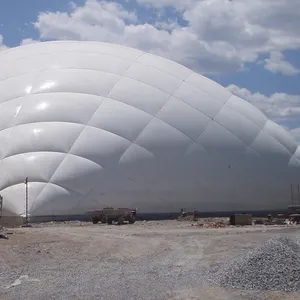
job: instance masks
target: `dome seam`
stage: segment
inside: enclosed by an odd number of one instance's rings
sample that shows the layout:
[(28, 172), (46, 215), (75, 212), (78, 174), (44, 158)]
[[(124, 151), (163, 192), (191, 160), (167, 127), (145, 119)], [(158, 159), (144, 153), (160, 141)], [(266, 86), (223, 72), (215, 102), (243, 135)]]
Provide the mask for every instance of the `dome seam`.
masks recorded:
[[(107, 45), (107, 46), (112, 45), (117, 48), (129, 49), (133, 51), (141, 53), (141, 52), (146, 54), (146, 52), (130, 47), (119, 44), (113, 44), (106, 42), (88, 41), (84, 41), (84, 43), (96, 44), (100, 44)], [(63, 41), (59, 40), (61, 41), (52, 41), (46, 42), (48, 41), (43, 42), (43, 44), (54, 44), (54, 43), (59, 44), (66, 43), (64, 44), (70, 43), (71, 44), (78, 43), (76, 44), (81, 43), (82, 45), (82, 42), (69, 40), (67, 41)], [(2, 51), (0, 56), (4, 57), (8, 55), (7, 52), (15, 53), (16, 52), (20, 50), (20, 48), (14, 47), (13, 48), (9, 48)], [(29, 45), (22, 45), (22, 48), (28, 48), (36, 46), (33, 44), (27, 44)], [(66, 50), (65, 52), (81, 53), (86, 51), (74, 51)], [(56, 53), (55, 51), (51, 52), (47, 51), (49, 52), (40, 52), (43, 54), (49, 54)], [(88, 53), (102, 54), (104, 54), (100, 52), (90, 52)], [(120, 56), (112, 55), (113, 57), (122, 58), (127, 59), (125, 58)], [(34, 53), (33, 55), (29, 55), (23, 58), (26, 58), (34, 56)]]
[[(77, 192), (72, 189), (64, 187), (58, 184), (50, 182), (50, 186), (51, 185), (57, 186), (68, 192), (70, 191), (71, 192), (83, 197), (85, 196)], [(21, 183), (16, 183), (8, 186), (1, 190), (1, 192), (2, 192), (11, 188), (19, 185), (23, 185), (25, 183), (23, 182), (19, 182)], [(29, 183), (45, 183), (45, 187), (43, 188), (41, 192), (43, 191), (47, 184), (48, 186), (49, 182), (43, 181), (39, 181), (35, 180), (33, 181), (29, 181)], [(41, 193), (39, 193), (38, 197), (36, 197), (34, 201), (31, 204), (29, 208), (29, 213), (31, 212), (34, 206), (35, 202), (35, 200), (39, 197)]]
[[(79, 133), (77, 137), (73, 143), (70, 147), (69, 151), (68, 152), (63, 159), (60, 164), (59, 164), (54, 172), (50, 178), (49, 182), (47, 183), (51, 182), (52, 179), (59, 168), (65, 160), (68, 154), (69, 154), (77, 140), (78, 140), (80, 136), (86, 127), (88, 125), (85, 125), (81, 131)], [(103, 103), (104, 102), (101, 102), (98, 107), (92, 115), (88, 123), (89, 123), (92, 118), (96, 113), (100, 107)], [(41, 190), (41, 191), (38, 196), (37, 196), (35, 200), (37, 199), (46, 187), (47, 185)]]
[[(224, 103), (223, 103), (213, 96), (205, 91), (181, 79), (181, 83), (177, 89), (171, 94), (156, 87), (144, 82), (137, 79), (118, 74), (108, 72), (104, 71), (100, 71), (87, 69), (75, 69), (78, 70), (84, 70), (98, 72), (107, 73), (115, 75), (120, 76), (107, 94), (108, 95), (90, 94), (92, 93), (78, 92), (59, 91), (43, 92), (31, 93), (31, 94), (19, 96), (13, 98), (7, 99), (4, 101), (0, 103), (0, 106), (4, 103), (14, 100), (19, 98), (26, 97), (29, 95), (52, 94), (59, 93), (86, 94), (85, 95), (97, 96), (105, 98), (110, 98), (117, 101), (124, 103), (126, 102), (124, 102), (119, 100), (114, 97), (110, 96), (113, 89), (117, 84), (119, 82), (124, 78), (144, 84), (161, 92), (167, 95), (175, 98), (181, 101), (182, 101), (188, 105), (206, 115), (205, 113), (198, 109), (194, 107), (185, 101), (180, 99), (173, 95), (175, 95), (175, 94), (182, 85), (183, 82), (188, 85), (189, 85), (213, 98), (213, 99), (222, 104), (222, 105), (221, 109), (223, 106), (230, 98)], [(70, 70), (72, 69), (67, 69), (60, 68), (56, 70)], [(132, 105), (129, 105), (138, 109), (140, 109)], [(46, 71), (51, 69), (46, 69), (42, 71)], [(130, 65), (127, 69), (131, 67), (131, 65)], [(208, 117), (212, 119), (211, 117), (207, 115)], [(125, 74), (126, 70), (124, 73)]]
[[(71, 151), (73, 147), (85, 129), (91, 121), (93, 117), (97, 112), (100, 108), (103, 103), (103, 101), (102, 101), (89, 120), (82, 130), (78, 135), (77, 137), (71, 146), (68, 152), (60, 164), (56, 169), (52, 175), (49, 181), (50, 183), (55, 174), (66, 158), (67, 156)], [(115, 83), (107, 94), (109, 94), (109, 93), (115, 85), (123, 76), (121, 75), (120, 77)], [(136, 59), (135, 61), (142, 55), (145, 53), (141, 53)], [(44, 189), (45, 189), (46, 185), (44, 188), (39, 194), (36, 199), (37, 199)], [(126, 71), (132, 64), (123, 72), (125, 73)], [(93, 188), (95, 187), (91, 187), (91, 191)], [(124, 153), (126, 151), (125, 149)]]
[[(222, 111), (223, 107), (225, 107), (230, 99), (232, 97), (229, 97), (224, 103), (218, 112), (211, 120), (207, 125), (205, 128), (196, 139), (196, 143), (202, 147), (207, 151), (206, 148), (197, 141), (205, 131), (209, 125), (213, 122), (215, 122), (237, 138), (246, 146), (244, 150), (241, 154), (242, 157), (247, 151), (248, 147), (251, 148), (250, 146), (251, 145), (247, 143), (235, 134), (221, 124), (217, 121), (215, 119), (218, 114)], [(238, 158), (231, 162), (231, 164), (234, 164), (238, 159)], [(255, 152), (258, 152), (254, 149), (251, 149)], [(256, 139), (256, 138), (258, 135), (254, 138)]]
[[(186, 81), (192, 74), (195, 74), (199, 76), (204, 78), (204, 80), (205, 80), (209, 79), (204, 76), (200, 74), (196, 73), (192, 71), (185, 80), (182, 81), (189, 85), (190, 85), (195, 88), (200, 90), (213, 98), (222, 104), (224, 104), (229, 100), (231, 96), (224, 102), (223, 102), (209, 92), (205, 90), (203, 90), (195, 85), (191, 83)], [(213, 82), (217, 85), (219, 85), (217, 82)], [(224, 87), (220, 85), (221, 89), (222, 88), (225, 89)], [(232, 94), (229, 90), (228, 92), (232, 95)]]

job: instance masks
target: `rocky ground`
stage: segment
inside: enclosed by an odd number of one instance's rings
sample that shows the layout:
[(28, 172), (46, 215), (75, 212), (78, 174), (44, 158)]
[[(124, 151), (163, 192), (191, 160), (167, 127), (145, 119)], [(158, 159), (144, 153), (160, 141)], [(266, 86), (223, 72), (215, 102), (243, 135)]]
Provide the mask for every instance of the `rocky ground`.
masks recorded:
[[(193, 225), (191, 221), (172, 221), (146, 222), (141, 221), (131, 225), (118, 226), (77, 222), (37, 224), (30, 228), (5, 229), (9, 239), (0, 239), (0, 299), (10, 300), (21, 299), (39, 300), (46, 299), (125, 299), (177, 299), (219, 299), (223, 300), (252, 299), (291, 299), (295, 300), (300, 299), (300, 292), (296, 290), (292, 292), (278, 291), (275, 286), (268, 290), (255, 289), (249, 290), (221, 284), (224, 271), (231, 276), (228, 282), (233, 283), (236, 272), (241, 276), (241, 271), (229, 272), (228, 268), (237, 260), (237, 266), (241, 265), (241, 256), (258, 258), (256, 253), (261, 253), (266, 241), (282, 236), (293, 239), (300, 235), (300, 226), (265, 226), (261, 225), (242, 227), (204, 228)], [(211, 280), (210, 268), (214, 270), (218, 279), (217, 283)], [(286, 273), (288, 269), (286, 257), (283, 262), (277, 261), (277, 268), (281, 262)], [(220, 264), (220, 271), (214, 269)], [(267, 278), (269, 273), (263, 268)], [(281, 244), (285, 239), (279, 238)], [(251, 264), (251, 272), (255, 270)]]

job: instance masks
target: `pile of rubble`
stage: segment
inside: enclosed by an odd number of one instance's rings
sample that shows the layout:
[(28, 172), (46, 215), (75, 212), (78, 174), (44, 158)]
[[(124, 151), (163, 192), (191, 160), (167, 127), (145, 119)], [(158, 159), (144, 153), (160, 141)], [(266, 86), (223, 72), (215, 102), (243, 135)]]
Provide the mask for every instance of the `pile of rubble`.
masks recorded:
[(297, 223), (298, 222), (291, 220), (293, 219), (285, 218), (275, 218), (271, 217), (273, 218), (256, 218), (253, 222), (254, 225), (296, 225)]
[(0, 225), (0, 239), (8, 239), (7, 233), (6, 235), (4, 231), (5, 231), (5, 228), (4, 227)]
[(210, 273), (209, 277), (212, 282), (219, 285), (232, 288), (251, 290), (273, 290), (291, 292), (300, 291), (300, 282), (299, 278), (300, 270), (300, 239), (297, 237), (286, 237), (282, 236), (269, 240), (251, 252), (245, 253), (238, 257), (228, 261), (219, 262), (215, 268)]
[[(208, 228), (226, 228), (224, 227), (228, 226), (228, 222), (222, 221), (212, 221), (214, 222), (202, 223), (197, 223), (196, 225), (197, 227)], [(192, 225), (194, 226), (193, 223)]]
[(197, 218), (192, 215), (180, 215), (177, 219), (177, 221), (195, 221), (196, 219)]

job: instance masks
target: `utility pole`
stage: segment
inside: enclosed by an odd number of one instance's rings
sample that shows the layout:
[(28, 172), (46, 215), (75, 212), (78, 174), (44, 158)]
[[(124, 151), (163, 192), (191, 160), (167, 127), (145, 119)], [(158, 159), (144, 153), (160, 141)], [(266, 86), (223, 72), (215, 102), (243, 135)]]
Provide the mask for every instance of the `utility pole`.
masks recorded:
[(293, 207), (294, 205), (293, 192), (293, 184), (291, 184), (291, 203)]
[(298, 203), (300, 206), (300, 188), (298, 183)]
[(26, 211), (25, 212), (26, 216), (25, 214), (26, 220), (26, 226), (28, 226), (28, 177), (26, 177), (25, 182), (26, 197), (25, 200), (26, 204), (25, 202), (26, 209), (25, 209)]
[(3, 198), (0, 194), (0, 221), (1, 221), (3, 210)]

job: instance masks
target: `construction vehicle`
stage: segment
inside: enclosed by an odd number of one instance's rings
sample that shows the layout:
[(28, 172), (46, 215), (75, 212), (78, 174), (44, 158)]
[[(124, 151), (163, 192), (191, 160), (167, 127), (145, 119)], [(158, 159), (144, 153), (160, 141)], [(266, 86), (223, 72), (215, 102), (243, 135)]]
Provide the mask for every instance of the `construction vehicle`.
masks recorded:
[(91, 219), (93, 224), (96, 224), (100, 222), (102, 223), (106, 223), (110, 225), (114, 222), (116, 222), (120, 225), (125, 224), (123, 223), (128, 222), (130, 224), (134, 224), (136, 220), (136, 209), (124, 208), (117, 208), (107, 207), (105, 208), (100, 210), (88, 211), (86, 212), (87, 216)]

